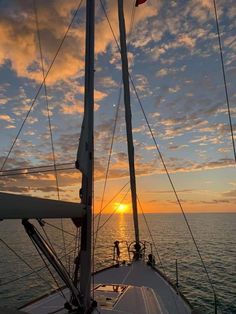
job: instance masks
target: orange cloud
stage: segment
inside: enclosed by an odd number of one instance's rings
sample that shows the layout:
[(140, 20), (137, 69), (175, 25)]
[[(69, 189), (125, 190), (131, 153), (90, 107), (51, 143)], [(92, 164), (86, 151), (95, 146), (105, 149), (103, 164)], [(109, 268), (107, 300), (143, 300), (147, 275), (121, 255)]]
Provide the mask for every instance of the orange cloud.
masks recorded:
[(8, 115), (6, 114), (2, 114), (1, 116), (0, 114), (0, 120), (2, 120), (8, 122), (12, 122), (15, 120), (13, 119)]
[(178, 41), (181, 44), (190, 48), (194, 48), (196, 41), (196, 40), (197, 39), (193, 38), (187, 34), (183, 34), (179, 36)]
[[(1, 38), (0, 57), (0, 65), (4, 64), (7, 60), (11, 62), (11, 67), (19, 77), (25, 77), (41, 83), (42, 77), (41, 65), (35, 21), (35, 17), (32, 11), (32, 7), (26, 2), (17, 0), (14, 2), (14, 15), (10, 9), (10, 3), (8, 10), (0, 13), (0, 34)], [(37, 2), (37, 8), (39, 25), (39, 29), (41, 37), (41, 43), (44, 60), (45, 72), (47, 70), (53, 58), (69, 24), (72, 17), (71, 15), (76, 5), (75, 1), (52, 0)], [(76, 25), (76, 21), (71, 29), (61, 50), (47, 78), (47, 84), (53, 84), (58, 81), (75, 76), (78, 72), (82, 70), (84, 65), (84, 25)], [(106, 19), (104, 15), (97, 21), (96, 28), (97, 39), (95, 49), (97, 54), (105, 52), (107, 48), (114, 40)], [(136, 11), (135, 24), (155, 14), (157, 10), (154, 6), (146, 5), (142, 9)], [(117, 5), (115, 1), (110, 1), (107, 9), (110, 21), (113, 26), (116, 33), (118, 29), (117, 18)], [(133, 3), (130, 1), (125, 1), (126, 20), (129, 21)], [(80, 23), (80, 14), (77, 18), (77, 23)], [(15, 2), (18, 2), (16, 7)]]
[(64, 114), (68, 115), (72, 115), (76, 113), (82, 113), (84, 112), (84, 108), (82, 104), (80, 102), (79, 104), (65, 105), (62, 106), (61, 111)]
[(106, 93), (96, 90), (94, 90), (94, 97), (95, 101), (100, 101), (104, 99), (107, 95)]

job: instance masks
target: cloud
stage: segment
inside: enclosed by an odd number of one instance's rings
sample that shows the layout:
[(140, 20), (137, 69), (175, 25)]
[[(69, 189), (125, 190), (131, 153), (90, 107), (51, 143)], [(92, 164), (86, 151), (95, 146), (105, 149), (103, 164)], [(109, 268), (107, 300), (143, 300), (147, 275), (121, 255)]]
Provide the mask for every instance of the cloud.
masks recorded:
[(10, 123), (14, 122), (14, 119), (9, 116), (10, 115), (5, 114), (1, 114), (0, 116), (0, 120), (8, 122), (12, 122)]
[(6, 129), (13, 129), (17, 127), (14, 125), (8, 125), (7, 124)]
[(150, 146), (145, 146), (145, 150), (149, 150), (148, 151), (152, 150), (156, 150), (156, 146), (152, 145)]
[(196, 42), (196, 38), (192, 38), (189, 34), (182, 34), (177, 38), (179, 39), (177, 39), (180, 45), (183, 46), (183, 44), (186, 48), (187, 47), (191, 49), (195, 47)]
[(5, 105), (8, 101), (8, 99), (2, 98), (0, 98), (0, 105)]
[[(14, 0), (6, 5), (1, 11), (0, 16), (0, 34), (1, 38), (0, 59), (0, 66), (10, 61), (12, 69), (16, 72), (17, 76), (31, 79), (40, 82), (42, 81), (41, 60), (40, 62), (38, 42), (35, 23), (35, 17), (33, 13), (32, 8), (27, 1)], [(37, 8), (40, 34), (45, 70), (46, 72), (55, 54), (69, 24), (75, 9), (75, 1), (72, 0), (68, 1), (55, 0), (49, 1), (44, 0), (37, 3)], [(82, 10), (80, 10), (78, 17), (67, 36), (66, 41), (61, 50), (53, 66), (47, 79), (47, 84), (53, 84), (58, 81), (73, 77), (84, 68), (84, 44), (85, 40), (84, 23), (82, 25)], [(96, 55), (104, 53), (110, 44), (115, 42), (106, 19), (104, 16), (97, 20), (96, 27), (97, 40), (95, 46)], [(142, 10), (137, 10), (134, 26), (141, 21), (153, 16), (158, 10), (150, 4), (145, 6)], [(114, 1), (107, 3), (107, 13), (116, 34), (118, 30), (117, 11), (117, 3)], [(127, 20), (132, 8), (132, 3), (128, 1), (125, 4), (125, 13)]]
[(113, 80), (112, 77), (107, 76), (105, 77), (98, 77), (97, 82), (97, 83), (99, 87), (108, 89), (111, 88), (116, 88), (118, 87), (118, 83)]
[[(99, 41), (97, 41), (95, 47), (97, 53), (105, 52), (109, 44), (114, 40), (112, 34), (109, 29), (105, 16), (96, 26), (96, 32), (99, 36)], [(146, 5), (141, 8), (143, 9), (136, 9), (135, 14), (135, 18), (133, 28), (135, 28), (137, 24), (144, 21), (153, 16), (157, 13), (158, 9), (156, 1), (150, 1)], [(114, 33), (118, 39), (118, 16), (117, 1), (107, 1), (107, 15), (112, 26)], [(131, 13), (132, 15), (133, 3), (130, 1), (124, 1), (124, 8), (126, 24), (127, 33), (129, 34), (130, 27), (129, 26), (128, 21), (130, 21)]]
[(31, 125), (36, 124), (34, 123), (38, 122), (38, 118), (36, 117), (28, 117), (27, 119), (27, 123)]
[(135, 85), (136, 89), (138, 92), (142, 97), (149, 96), (153, 93), (152, 92), (150, 88), (150, 83), (149, 85), (148, 77), (142, 74), (136, 74), (135, 77)]
[(104, 99), (106, 96), (107, 98), (107, 93), (97, 90), (95, 90), (94, 93), (94, 97), (95, 101), (100, 101)]
[(180, 89), (180, 86), (176, 85), (175, 87), (169, 87), (168, 90), (170, 93), (178, 93), (176, 92), (180, 91), (181, 87)]
[[(4, 64), (7, 60), (11, 62), (11, 66), (18, 76), (25, 77), (41, 82), (42, 76), (41, 65), (39, 55), (38, 41), (36, 33), (35, 17), (32, 11), (32, 6), (29, 6), (27, 1), (23, 2), (16, 0), (7, 5), (1, 12), (0, 27), (0, 31), (2, 42), (0, 52), (0, 64)], [(53, 1), (49, 3), (46, 1), (37, 2), (38, 10), (38, 16), (41, 38), (43, 56), (46, 71), (48, 66), (53, 58), (71, 17), (71, 11), (74, 6), (74, 1), (68, 1), (67, 7), (60, 1)], [(50, 84), (60, 79), (75, 75), (79, 67), (83, 66), (83, 60), (77, 56), (81, 46), (76, 41), (72, 41), (73, 36), (69, 35), (67, 45), (63, 47), (47, 80), (47, 83)], [(77, 55), (76, 52), (76, 43), (77, 45)]]
[(218, 160), (198, 163), (196, 163), (192, 161), (185, 160), (177, 158), (169, 158), (169, 159), (166, 163), (168, 168), (170, 172), (191, 172), (207, 170), (225, 168), (230, 167), (234, 167), (235, 163), (233, 159), (227, 158), (222, 158)]
[(221, 194), (225, 197), (235, 198), (236, 200), (236, 189), (234, 190), (233, 190), (226, 192), (225, 192)]
[(178, 145), (172, 144), (167, 148), (173, 151), (174, 150), (175, 151), (176, 150), (180, 150), (184, 148), (189, 147), (189, 145), (184, 144)]
[[(221, 78), (216, 67), (217, 39), (209, 1), (192, 0), (187, 3), (178, 2), (150, 1), (136, 10), (133, 31), (128, 36), (131, 70), (155, 135), (160, 143), (169, 171), (173, 173), (192, 172), (233, 167), (233, 160), (227, 157), (230, 150), (229, 128), (226, 123), (226, 110), (221, 108), (223, 103)], [(2, 38), (0, 52), (0, 62), (3, 70), (12, 71), (9, 75), (33, 79), (35, 83), (19, 79), (17, 86), (0, 87), (0, 103), (5, 111), (1, 113), (8, 129), (19, 125), (21, 115), (25, 116), (31, 103), (31, 95), (30, 87), (41, 81), (42, 77), (34, 17), (31, 9), (25, 1), (6, 1), (6, 7), (0, 13), (0, 30)], [(79, 137), (79, 129), (83, 112), (84, 14), (83, 8), (70, 32), (47, 81), (50, 100), (50, 108), (53, 118), (53, 128), (57, 130), (54, 137), (57, 160), (61, 162), (71, 162), (75, 159)], [(114, 122), (114, 110), (110, 105), (117, 101), (112, 93), (118, 91), (119, 83), (120, 56), (101, 8), (97, 6), (97, 23), (96, 66), (95, 79), (97, 83), (95, 93), (96, 111), (101, 103), (95, 130), (96, 150), (96, 181), (104, 178)], [(54, 0), (50, 1), (42, 0), (37, 4), (45, 67), (48, 67), (70, 20), (75, 1)], [(48, 114), (40, 108), (27, 119), (28, 129), (23, 130), (29, 140), (32, 133), (31, 124), (35, 127), (35, 141), (21, 141), (13, 151), (7, 167), (52, 163), (49, 134), (45, 128), (46, 122), (41, 113)], [(146, 176), (154, 174), (162, 174), (163, 170), (155, 153), (156, 148), (152, 145), (148, 131), (143, 122), (138, 124), (138, 115), (134, 114), (134, 132), (137, 172), (137, 176)], [(112, 163), (109, 177), (113, 179), (128, 177), (127, 156), (121, 151), (126, 149), (123, 106), (119, 115), (115, 138), (118, 142), (112, 155)], [(53, 193), (54, 179), (52, 174), (41, 180), (41, 175), (26, 175), (6, 181), (11, 188), (36, 193), (37, 180), (49, 187), (48, 194)], [(227, 74), (233, 78), (235, 70), (233, 64), (235, 47), (232, 29), (228, 32), (228, 26), (221, 19), (226, 60)], [(60, 187), (65, 195), (69, 195), (69, 190), (80, 183), (80, 175), (71, 171), (59, 173), (60, 184), (68, 185), (68, 189)], [(118, 33), (116, 1), (105, 1), (109, 17), (116, 34)], [(126, 12), (127, 31), (129, 24), (133, 1), (124, 1)], [(232, 78), (230, 85), (233, 103), (235, 97)], [(38, 190), (46, 194), (46, 187), (39, 183)], [(226, 7), (224, 12), (231, 18), (234, 14)], [(43, 92), (37, 102), (44, 102)], [(11, 99), (7, 98), (6, 91), (10, 94), (13, 90)], [(9, 125), (9, 118), (17, 123)], [(3, 187), (7, 190), (7, 184), (2, 180)], [(7, 130), (7, 134), (14, 134), (13, 130)], [(104, 61), (108, 54), (112, 59)], [(106, 118), (105, 122), (100, 122), (100, 118)], [(137, 60), (137, 67), (131, 64)], [(205, 67), (207, 62), (212, 68)], [(144, 157), (140, 158), (143, 150)]]
[(68, 115), (73, 115), (77, 113), (81, 113), (80, 114), (84, 112), (84, 106), (81, 102), (77, 102), (77, 103), (69, 105), (62, 105), (61, 110), (62, 113)]
[(236, 16), (236, 7), (235, 6), (231, 6), (226, 9), (228, 9), (227, 12), (230, 19), (234, 19)]

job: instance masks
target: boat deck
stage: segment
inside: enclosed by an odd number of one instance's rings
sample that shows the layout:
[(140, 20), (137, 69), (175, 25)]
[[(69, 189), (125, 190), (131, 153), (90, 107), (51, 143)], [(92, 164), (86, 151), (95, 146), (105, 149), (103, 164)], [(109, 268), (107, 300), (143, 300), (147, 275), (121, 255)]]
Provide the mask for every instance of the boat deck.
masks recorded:
[[(178, 314), (187, 314), (192, 312), (190, 305), (159, 272), (141, 261), (137, 261), (129, 265), (121, 265), (118, 267), (113, 267), (107, 268), (99, 272), (94, 275), (95, 299), (98, 303), (98, 309), (100, 313), (115, 313), (156, 314), (160, 313), (165, 314), (169, 313)], [(22, 308), (23, 312), (34, 314), (50, 314), (54, 313), (63, 314), (68, 312), (64, 307), (65, 300), (58, 291), (38, 300)], [(66, 287), (63, 292), (69, 300), (69, 292)]]
[(180, 314), (191, 313), (191, 308), (189, 304), (184, 300), (182, 295), (178, 293), (170, 283), (160, 275), (160, 273), (151, 267), (147, 265), (141, 261), (136, 261), (130, 265), (121, 265), (119, 268), (115, 267), (102, 271), (95, 275), (95, 284), (103, 283), (104, 284), (109, 284), (113, 283), (139, 287), (149, 287), (153, 290), (163, 312), (164, 313), (171, 313)]

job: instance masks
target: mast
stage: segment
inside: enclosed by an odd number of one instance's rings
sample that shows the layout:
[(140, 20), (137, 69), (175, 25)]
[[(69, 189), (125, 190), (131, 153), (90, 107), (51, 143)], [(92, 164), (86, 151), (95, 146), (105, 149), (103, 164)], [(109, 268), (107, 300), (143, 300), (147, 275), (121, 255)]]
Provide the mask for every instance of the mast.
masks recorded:
[(124, 90), (125, 117), (126, 123), (126, 128), (128, 148), (129, 169), (130, 175), (130, 181), (132, 201), (133, 215), (134, 226), (135, 234), (135, 239), (136, 243), (139, 243), (139, 234), (138, 219), (137, 208), (136, 185), (135, 173), (134, 158), (134, 151), (132, 129), (132, 118), (130, 102), (130, 91), (129, 82), (128, 61), (127, 56), (126, 37), (125, 22), (124, 18), (123, 5), (123, 0), (118, 0), (118, 15), (119, 19), (120, 41), (121, 52), (122, 66), (122, 75)]
[(91, 283), (91, 252), (92, 220), (92, 210), (93, 186), (94, 142), (93, 138), (94, 120), (93, 114), (94, 108), (94, 6), (94, 0), (87, 0), (86, 9), (86, 39), (85, 62), (85, 83), (84, 106), (84, 115), (77, 157), (76, 166), (82, 173), (82, 186), (80, 192), (81, 202), (85, 205), (86, 211), (85, 217), (82, 221), (81, 232), (81, 237), (80, 254), (77, 258), (80, 259), (80, 291), (83, 297), (83, 304), (85, 309), (89, 309), (91, 301), (90, 297)]

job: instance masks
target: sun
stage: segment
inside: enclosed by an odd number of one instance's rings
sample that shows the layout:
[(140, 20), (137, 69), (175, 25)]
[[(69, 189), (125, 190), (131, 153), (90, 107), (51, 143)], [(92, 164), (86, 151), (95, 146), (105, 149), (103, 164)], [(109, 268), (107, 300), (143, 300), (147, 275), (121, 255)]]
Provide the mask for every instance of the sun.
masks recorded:
[(116, 203), (115, 206), (117, 208), (117, 212), (120, 214), (126, 213), (128, 210), (129, 206), (126, 204), (124, 204)]

